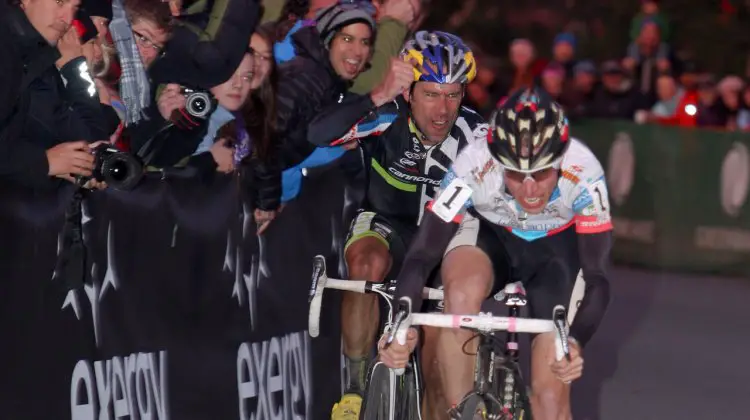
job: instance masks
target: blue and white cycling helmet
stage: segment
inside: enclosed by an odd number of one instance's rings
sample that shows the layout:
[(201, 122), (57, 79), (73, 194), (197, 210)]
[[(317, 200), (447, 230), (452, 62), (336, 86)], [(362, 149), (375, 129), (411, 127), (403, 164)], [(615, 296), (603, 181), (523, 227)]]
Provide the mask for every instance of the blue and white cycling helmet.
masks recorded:
[(468, 84), (475, 78), (477, 71), (476, 61), (472, 52), (463, 42), (460, 38), (449, 33), (438, 31), (418, 31), (405, 45), (401, 53), (402, 60), (414, 65), (414, 82), (424, 81), (445, 84), (457, 83)]

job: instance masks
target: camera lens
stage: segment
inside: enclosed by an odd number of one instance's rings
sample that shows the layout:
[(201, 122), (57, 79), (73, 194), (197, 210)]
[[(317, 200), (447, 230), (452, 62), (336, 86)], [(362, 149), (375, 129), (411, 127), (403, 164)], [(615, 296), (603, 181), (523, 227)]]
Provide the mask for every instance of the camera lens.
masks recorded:
[(102, 177), (109, 186), (116, 189), (125, 190), (133, 188), (141, 178), (143, 170), (142, 165), (131, 155), (122, 152), (108, 155), (102, 163), (101, 172)]
[(121, 182), (127, 179), (129, 172), (127, 163), (123, 161), (117, 160), (119, 161), (112, 162), (108, 168), (107, 177), (115, 181)]
[(211, 107), (210, 98), (207, 93), (201, 92), (194, 92), (189, 95), (186, 99), (186, 109), (190, 115), (200, 118), (205, 118), (211, 111)]

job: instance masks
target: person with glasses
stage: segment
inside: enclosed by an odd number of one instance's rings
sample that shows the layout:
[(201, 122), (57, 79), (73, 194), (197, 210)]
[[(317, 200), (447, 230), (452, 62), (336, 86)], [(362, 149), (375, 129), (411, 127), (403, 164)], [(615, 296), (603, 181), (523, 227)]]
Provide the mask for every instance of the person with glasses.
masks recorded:
[[(425, 205), (432, 198), (448, 168), (460, 151), (475, 139), (477, 131), (486, 133), (486, 122), (472, 110), (461, 106), (466, 87), (475, 78), (477, 65), (472, 52), (457, 36), (442, 32), (419, 31), (405, 45), (400, 57), (392, 60), (389, 74), (370, 94), (354, 96), (325, 110), (310, 125), (307, 140), (316, 145), (355, 148), (359, 146), (365, 161), (367, 182), (364, 201), (350, 226), (344, 248), (349, 278), (382, 283), (389, 275), (397, 272), (423, 216)], [(333, 420), (355, 419), (360, 411), (366, 376), (381, 314), (376, 296), (348, 293), (343, 296), (341, 319), (348, 380), (344, 396), (334, 409)]]
[[(445, 295), (445, 312), (453, 314), (477, 314), (484, 300), (503, 289), (506, 283), (521, 281), (528, 295), (531, 318), (549, 319), (555, 305), (568, 307), (580, 268), (586, 281), (585, 293), (570, 328), (570, 360), (555, 361), (554, 333), (539, 334), (533, 338), (531, 349), (531, 399), (533, 418), (541, 420), (570, 419), (570, 383), (583, 375), (582, 349), (597, 330), (610, 300), (609, 265), (613, 230), (605, 176), (601, 164), (584, 143), (570, 135), (568, 121), (560, 105), (538, 88), (526, 88), (512, 94), (492, 115), (488, 132), (461, 152), (442, 181), (440, 191), (430, 203), (398, 277), (396, 296), (412, 298), (413, 308), (420, 308), (422, 288), (430, 272), (442, 262), (441, 271)], [(435, 346), (440, 373), (444, 412), (457, 403), (472, 389), (476, 344), (470, 331), (444, 329), (429, 346)], [(402, 367), (411, 347), (394, 344), (380, 350), (381, 360), (391, 368)]]
[(126, 0), (124, 3), (125, 10), (131, 25), (131, 29), (143, 64), (147, 69), (153, 64), (156, 59), (164, 55), (166, 43), (169, 40), (172, 29), (172, 16), (168, 5), (161, 2), (155, 2), (151, 0)]

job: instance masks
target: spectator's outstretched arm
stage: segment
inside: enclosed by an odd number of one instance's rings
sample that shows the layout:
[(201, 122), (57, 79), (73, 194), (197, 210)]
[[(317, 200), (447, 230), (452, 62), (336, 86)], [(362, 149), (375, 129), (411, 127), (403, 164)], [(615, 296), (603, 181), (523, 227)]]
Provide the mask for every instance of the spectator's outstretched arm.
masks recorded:
[(343, 144), (372, 135), (377, 132), (382, 132), (397, 116), (396, 107), (390, 104), (380, 108), (375, 107), (370, 95), (356, 95), (341, 103), (328, 107), (311, 122), (308, 128), (308, 141), (318, 146), (335, 146)]
[(414, 71), (412, 65), (396, 58), (390, 58), (388, 70), (383, 81), (368, 95), (362, 95), (347, 99), (342, 103), (334, 105), (318, 114), (308, 127), (308, 141), (316, 145), (325, 146), (336, 146), (381, 133), (396, 119), (399, 113), (399, 106), (408, 107), (406, 103), (399, 104), (395, 100), (413, 84)]
[(385, 77), (389, 69), (391, 58), (397, 56), (400, 52), (403, 46), (405, 38), (408, 32), (407, 26), (403, 23), (395, 19), (389, 18), (384, 18), (379, 21), (377, 35), (373, 55), (370, 62), (370, 68), (366, 71), (362, 73), (356, 78), (350, 91), (359, 94), (366, 94), (373, 90)]

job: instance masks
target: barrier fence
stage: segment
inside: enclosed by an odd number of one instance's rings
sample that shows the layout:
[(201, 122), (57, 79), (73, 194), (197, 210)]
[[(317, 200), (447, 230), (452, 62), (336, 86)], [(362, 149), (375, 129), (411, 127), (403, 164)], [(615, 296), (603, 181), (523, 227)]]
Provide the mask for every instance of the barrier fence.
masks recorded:
[[(73, 187), (47, 191), (28, 191), (0, 184), (0, 274), (0, 329), (4, 351), (0, 361), (0, 410), (3, 418), (91, 420), (95, 419), (190, 420), (221, 419), (323, 419), (340, 394), (341, 370), (338, 293), (326, 294), (321, 321), (321, 337), (311, 340), (306, 331), (312, 256), (328, 255), (328, 266), (343, 269), (339, 256), (348, 219), (357, 200), (345, 194), (344, 175), (337, 168), (324, 168), (307, 175), (301, 196), (288, 205), (262, 238), (255, 236), (251, 201), (232, 178), (220, 178), (209, 184), (177, 179), (147, 179), (133, 192), (104, 191), (91, 193), (84, 199), (82, 232), (86, 248), (85, 281), (69, 276), (57, 265), (69, 252), (66, 240), (69, 230), (63, 229)], [(750, 213), (745, 205), (750, 180), (750, 145), (743, 135), (611, 122), (586, 121), (575, 125), (574, 135), (587, 143), (606, 167), (616, 234), (615, 257), (618, 262), (657, 268), (736, 274), (750, 274)]]
[(617, 262), (662, 269), (734, 275), (750, 275), (750, 212), (746, 204), (750, 182), (750, 141), (747, 134), (636, 124), (624, 121), (584, 121), (574, 125), (573, 135), (587, 143), (606, 168), (616, 237), (614, 255)]
[(63, 225), (72, 187), (43, 193), (0, 187), (0, 271), (3, 275), (0, 297), (0, 329), (4, 349), (0, 364), (0, 417), (12, 419), (140, 419), (144, 420), (269, 419), (321, 419), (330, 415), (330, 408), (340, 395), (341, 367), (338, 295), (326, 295), (321, 322), (322, 336), (313, 340), (307, 334), (307, 307), (313, 255), (329, 255), (329, 267), (337, 267), (343, 221), (344, 188), (339, 171), (332, 169), (310, 176), (301, 197), (288, 205), (260, 241), (255, 233), (250, 200), (239, 194), (236, 182), (225, 178), (208, 185), (186, 180), (147, 180), (134, 192), (105, 191), (92, 193), (84, 200), (83, 236), (88, 252), (85, 282), (67, 278), (54, 268), (59, 257), (65, 254)]

